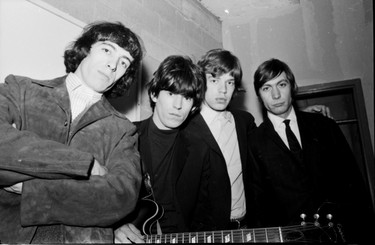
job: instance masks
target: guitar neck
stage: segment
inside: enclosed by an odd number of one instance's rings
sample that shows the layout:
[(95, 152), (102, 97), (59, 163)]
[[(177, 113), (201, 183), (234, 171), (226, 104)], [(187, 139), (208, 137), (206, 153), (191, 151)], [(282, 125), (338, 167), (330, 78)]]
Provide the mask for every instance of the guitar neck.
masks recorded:
[(173, 233), (157, 235), (146, 235), (145, 237), (146, 243), (233, 243), (266, 242), (283, 242), (282, 229), (281, 227), (277, 227), (273, 228), (249, 229), (230, 230), (214, 231), (199, 232), (181, 233)]

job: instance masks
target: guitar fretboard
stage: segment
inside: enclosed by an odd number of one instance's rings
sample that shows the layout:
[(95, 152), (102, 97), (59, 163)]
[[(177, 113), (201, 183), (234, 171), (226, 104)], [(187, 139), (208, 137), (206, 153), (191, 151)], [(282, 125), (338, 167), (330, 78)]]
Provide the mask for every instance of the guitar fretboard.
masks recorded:
[(219, 231), (193, 232), (189, 233), (174, 233), (158, 235), (152, 235), (146, 236), (146, 242), (149, 243), (234, 243), (269, 242), (283, 242), (282, 232), (280, 227), (274, 227), (276, 228), (256, 229), (227, 230)]
[(318, 223), (312, 223), (308, 222), (303, 225), (280, 227), (249, 229), (228, 230), (182, 233), (173, 233), (158, 235), (145, 235), (145, 239), (146, 243), (271, 243), (294, 242), (306, 242), (315, 243), (329, 241), (329, 242), (336, 241), (335, 237), (329, 236), (331, 232), (335, 233), (333, 226), (322, 226)]

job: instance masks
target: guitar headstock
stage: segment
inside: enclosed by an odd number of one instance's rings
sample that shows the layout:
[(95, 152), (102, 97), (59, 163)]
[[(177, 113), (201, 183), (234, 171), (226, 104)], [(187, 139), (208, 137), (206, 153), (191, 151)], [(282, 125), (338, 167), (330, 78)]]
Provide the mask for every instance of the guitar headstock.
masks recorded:
[(300, 226), (295, 226), (294, 230), (290, 228), (286, 234), (284, 230), (284, 233), (285, 234), (284, 241), (290, 242), (295, 241), (312, 242), (317, 243), (345, 242), (344, 234), (343, 233), (341, 224), (337, 223), (335, 210), (326, 207), (323, 205), (318, 208), (317, 213), (312, 214), (308, 215), (303, 213), (300, 215), (301, 221)]

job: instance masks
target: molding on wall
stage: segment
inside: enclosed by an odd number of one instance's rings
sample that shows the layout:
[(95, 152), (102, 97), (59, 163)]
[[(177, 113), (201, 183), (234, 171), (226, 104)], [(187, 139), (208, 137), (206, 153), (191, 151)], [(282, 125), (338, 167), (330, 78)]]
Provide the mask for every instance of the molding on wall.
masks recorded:
[(86, 26), (87, 24), (77, 19), (66, 13), (65, 13), (58, 9), (48, 4), (41, 0), (25, 0), (49, 12), (71, 23), (77, 26), (82, 28)]

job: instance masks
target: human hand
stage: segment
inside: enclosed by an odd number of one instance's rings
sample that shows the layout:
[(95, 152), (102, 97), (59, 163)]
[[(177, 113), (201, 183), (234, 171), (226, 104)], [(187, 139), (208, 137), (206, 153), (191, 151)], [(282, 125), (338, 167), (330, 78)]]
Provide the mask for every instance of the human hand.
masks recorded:
[(94, 159), (94, 163), (92, 168), (91, 171), (91, 175), (97, 175), (102, 176), (108, 173), (108, 172), (107, 168), (106, 168), (99, 163), (96, 159)]
[(4, 191), (5, 190), (9, 192), (12, 192), (16, 194), (22, 194), (22, 192), (23, 182), (19, 182), (21, 183), (18, 183), (8, 187), (4, 187)]
[(303, 109), (303, 111), (307, 112), (318, 113), (322, 114), (322, 115), (327, 117), (333, 119), (332, 114), (331, 116), (330, 108), (324, 105), (312, 105)]
[(115, 243), (145, 243), (144, 238), (144, 236), (140, 234), (142, 233), (133, 225), (134, 224), (128, 223), (115, 230)]

